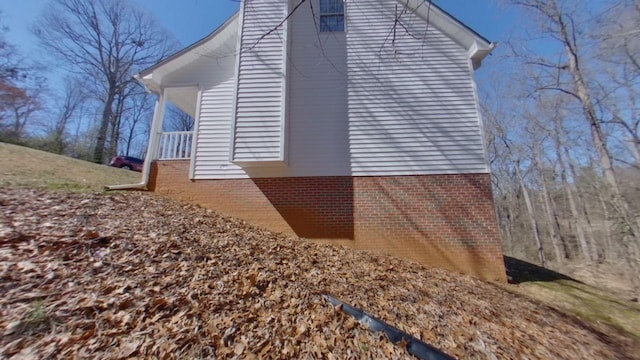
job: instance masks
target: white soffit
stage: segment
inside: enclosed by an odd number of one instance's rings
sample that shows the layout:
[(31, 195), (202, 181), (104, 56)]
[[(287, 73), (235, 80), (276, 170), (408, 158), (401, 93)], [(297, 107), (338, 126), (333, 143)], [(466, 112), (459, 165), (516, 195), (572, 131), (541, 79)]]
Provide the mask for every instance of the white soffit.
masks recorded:
[(165, 95), (167, 96), (167, 100), (173, 104), (192, 117), (195, 118), (196, 109), (197, 105), (197, 101), (198, 87), (178, 87), (174, 88), (165, 88)]

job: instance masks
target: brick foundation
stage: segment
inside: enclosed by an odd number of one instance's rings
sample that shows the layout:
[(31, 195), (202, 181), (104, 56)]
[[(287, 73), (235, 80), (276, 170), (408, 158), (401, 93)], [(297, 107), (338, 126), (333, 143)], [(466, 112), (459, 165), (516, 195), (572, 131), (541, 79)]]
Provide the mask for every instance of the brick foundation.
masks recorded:
[(507, 281), (488, 174), (363, 177), (334, 177), (270, 178), (192, 181), (188, 179), (189, 161), (157, 161), (152, 164), (149, 185), (150, 190), (175, 198), (201, 205), (273, 230), (325, 242), (344, 244), (359, 249), (368, 249), (418, 261), (427, 265), (445, 268), (473, 275), (482, 279)]

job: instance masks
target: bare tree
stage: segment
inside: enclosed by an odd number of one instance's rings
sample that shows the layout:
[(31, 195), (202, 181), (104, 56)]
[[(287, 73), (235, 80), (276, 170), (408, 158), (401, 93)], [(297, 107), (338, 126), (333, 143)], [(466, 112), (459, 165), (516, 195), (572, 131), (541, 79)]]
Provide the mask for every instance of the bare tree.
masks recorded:
[(43, 79), (34, 75), (34, 73), (30, 73), (29, 76), (25, 76), (16, 86), (6, 83), (0, 83), (0, 131), (2, 131), (5, 140), (14, 141), (21, 141), (27, 134), (27, 127), (33, 121), (35, 116), (43, 109), (43, 99), (46, 92)]
[[(596, 105), (599, 101), (593, 94), (593, 90), (589, 87), (590, 79), (586, 66), (577, 25), (576, 12), (580, 5), (576, 4), (567, 5), (559, 3), (555, 0), (512, 0), (513, 3), (526, 9), (535, 16), (539, 17), (543, 25), (541, 30), (561, 46), (565, 54), (561, 61), (547, 59), (540, 57), (530, 64), (557, 70), (553, 79), (547, 84), (538, 89), (556, 91), (571, 96), (580, 105), (583, 117), (589, 127), (593, 144), (616, 207), (633, 237), (640, 238), (640, 229), (629, 210), (628, 204), (622, 195), (608, 144), (608, 138), (603, 128), (603, 116), (598, 110)], [(562, 75), (567, 75), (562, 82)]]
[[(134, 7), (130, 2), (123, 0), (52, 0), (51, 4), (34, 28), (34, 32), (39, 39), (42, 47), (53, 56), (69, 71), (94, 80), (100, 87), (101, 114), (93, 154), (93, 161), (99, 163), (104, 161), (106, 145), (119, 135), (119, 121), (120, 115), (116, 106), (119, 96), (121, 101), (129, 84), (133, 81), (132, 77), (133, 73), (160, 60), (176, 47), (170, 36), (146, 13)], [(109, 127), (115, 120), (116, 126), (109, 134)]]
[(36, 76), (34, 69), (30, 66), (28, 61), (22, 58), (14, 45), (7, 42), (4, 38), (2, 25), (0, 21), (0, 134), (4, 140), (15, 141), (21, 139), (24, 135), (27, 124), (35, 113), (40, 110), (43, 87), (42, 79)]
[(539, 245), (545, 243), (553, 245), (554, 258), (563, 264), (577, 263), (595, 266), (609, 260), (618, 267), (624, 264), (629, 279), (640, 292), (640, 208), (636, 205), (640, 200), (636, 185), (640, 176), (637, 169), (640, 153), (638, 133), (640, 122), (640, 72), (636, 62), (640, 57), (640, 42), (637, 29), (640, 22), (640, 3), (636, 0), (620, 0), (599, 4), (581, 0), (566, 2), (555, 0), (506, 0), (521, 13), (520, 32), (503, 49), (510, 51), (508, 55), (493, 57), (494, 61), (499, 61), (500, 74), (494, 77), (499, 86), (485, 87), (483, 96), (493, 100), (482, 105), (492, 168), (499, 219), (512, 249), (524, 249), (525, 258), (540, 260), (545, 253)]
[(618, 126), (627, 136), (627, 144), (634, 158), (636, 165), (640, 165), (640, 99), (639, 95), (640, 73), (640, 2), (636, 0), (622, 0), (617, 2), (610, 9), (596, 17), (597, 25), (601, 30), (592, 34), (598, 45), (598, 58), (608, 65), (606, 72), (608, 78), (607, 82), (613, 85), (608, 87), (604, 90), (608, 97), (602, 103), (610, 113), (609, 122)]
[(8, 85), (14, 84), (18, 80), (26, 75), (25, 70), (22, 64), (23, 62), (18, 54), (14, 45), (6, 41), (4, 37), (4, 33), (6, 30), (3, 25), (1, 15), (0, 18), (0, 84), (3, 85), (3, 90), (8, 91)]
[(65, 81), (65, 87), (63, 96), (58, 104), (58, 113), (50, 124), (49, 131), (49, 143), (48, 150), (55, 153), (64, 154), (68, 144), (67, 137), (67, 129), (70, 122), (83, 104), (85, 100), (85, 96), (82, 84), (79, 79), (67, 78)]
[(148, 133), (150, 125), (150, 120), (152, 116), (154, 103), (151, 95), (138, 85), (139, 92), (128, 98), (123, 114), (123, 119), (122, 124), (124, 132), (121, 140), (124, 154), (127, 155), (142, 157), (143, 149), (135, 150), (133, 145), (138, 137)]

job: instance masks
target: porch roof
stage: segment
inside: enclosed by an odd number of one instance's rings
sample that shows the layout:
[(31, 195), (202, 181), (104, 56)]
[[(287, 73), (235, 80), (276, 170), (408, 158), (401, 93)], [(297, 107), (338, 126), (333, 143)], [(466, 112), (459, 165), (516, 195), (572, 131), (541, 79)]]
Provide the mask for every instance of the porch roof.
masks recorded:
[(144, 84), (149, 91), (160, 94), (162, 89), (166, 89), (165, 94), (170, 102), (191, 115), (195, 115), (198, 89), (202, 87), (201, 78), (202, 59), (235, 56), (237, 41), (239, 15), (236, 13), (210, 34), (198, 41), (135, 75), (134, 78)]

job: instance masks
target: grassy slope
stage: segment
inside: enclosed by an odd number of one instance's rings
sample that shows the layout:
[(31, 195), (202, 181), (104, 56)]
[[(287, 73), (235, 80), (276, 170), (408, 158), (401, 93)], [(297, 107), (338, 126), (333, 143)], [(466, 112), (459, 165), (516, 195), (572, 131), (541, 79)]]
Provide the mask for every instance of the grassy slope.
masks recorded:
[(4, 143), (0, 143), (0, 187), (17, 187), (44, 188), (54, 190), (83, 191), (101, 191), (106, 185), (138, 183), (140, 179), (140, 173), (109, 167), (28, 148)]
[[(140, 174), (133, 172), (87, 162), (14, 145), (0, 143), (0, 187), (13, 187), (44, 188), (54, 190), (79, 191), (101, 191), (105, 185), (135, 183), (140, 181)], [(597, 326), (604, 325), (613, 327), (633, 338), (640, 344), (640, 306), (624, 300), (620, 300), (605, 291), (567, 279), (538, 281), (531, 281), (532, 279), (515, 286), (505, 285), (508, 290), (524, 294), (562, 311), (576, 316)]]
[(525, 283), (520, 285), (521, 292), (531, 297), (535, 298), (560, 310), (577, 316), (587, 322), (595, 324), (603, 324), (613, 327), (634, 338), (640, 345), (640, 306), (629, 301), (619, 299), (600, 289), (571, 280), (562, 279), (553, 281), (542, 281)]
[[(506, 257), (505, 262), (511, 280), (519, 285), (505, 285), (507, 290), (516, 292), (537, 300), (562, 312), (573, 315), (588, 323), (599, 327), (603, 325), (614, 329), (628, 337), (634, 339), (635, 343), (640, 347), (640, 304), (624, 299), (622, 293), (613, 292), (604, 288), (587, 284), (581, 281), (591, 283), (588, 277), (582, 277), (582, 281), (573, 279), (563, 274), (511, 257)], [(609, 274), (598, 274), (602, 277), (612, 280), (615, 275)]]

